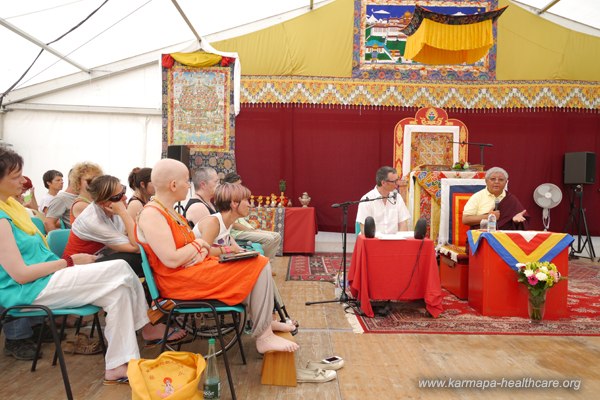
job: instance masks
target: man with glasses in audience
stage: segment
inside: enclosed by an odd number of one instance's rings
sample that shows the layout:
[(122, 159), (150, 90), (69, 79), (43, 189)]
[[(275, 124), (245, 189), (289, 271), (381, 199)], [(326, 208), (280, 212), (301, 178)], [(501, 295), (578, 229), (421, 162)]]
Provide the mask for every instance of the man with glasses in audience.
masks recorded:
[(363, 196), (360, 200), (374, 200), (359, 203), (358, 211), (356, 220), (360, 225), (361, 233), (364, 233), (364, 226), (366, 218), (370, 216), (374, 218), (376, 233), (393, 234), (399, 231), (404, 231), (408, 230), (410, 214), (402, 198), (398, 192), (398, 187), (400, 180), (397, 172), (394, 168), (387, 166), (383, 166), (376, 171), (376, 184), (375, 188)]
[(528, 227), (528, 216), (525, 209), (515, 195), (506, 191), (506, 187), (508, 180), (508, 175), (507, 171), (499, 167), (493, 167), (488, 170), (485, 177), (486, 187), (472, 195), (466, 204), (464, 208), (462, 220), (463, 224), (471, 226), (472, 229), (478, 229), (481, 221), (486, 220), (491, 213), (496, 214), (497, 230), (526, 230)]

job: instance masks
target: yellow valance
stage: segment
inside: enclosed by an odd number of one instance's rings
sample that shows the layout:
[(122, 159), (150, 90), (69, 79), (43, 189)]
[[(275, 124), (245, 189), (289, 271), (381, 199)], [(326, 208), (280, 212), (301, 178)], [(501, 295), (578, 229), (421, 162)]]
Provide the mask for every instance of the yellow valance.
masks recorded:
[(208, 67), (213, 66), (220, 62), (222, 58), (222, 55), (213, 54), (201, 51), (197, 52), (189, 53), (171, 53), (170, 55), (178, 62), (182, 64), (187, 66), (200, 67)]
[(474, 63), (486, 55), (493, 44), (492, 21), (490, 20), (468, 25), (447, 25), (428, 20), (424, 20), (415, 34), (409, 37), (407, 41), (404, 57), (425, 64), (435, 65), (448, 64)]
[(409, 35), (406, 44), (404, 57), (425, 64), (436, 65), (451, 64), (474, 63), (485, 56), (494, 43), (493, 32), (493, 22), (501, 15), (505, 8), (485, 13), (463, 16), (452, 16), (435, 13), (417, 5), (412, 20), (403, 32)]

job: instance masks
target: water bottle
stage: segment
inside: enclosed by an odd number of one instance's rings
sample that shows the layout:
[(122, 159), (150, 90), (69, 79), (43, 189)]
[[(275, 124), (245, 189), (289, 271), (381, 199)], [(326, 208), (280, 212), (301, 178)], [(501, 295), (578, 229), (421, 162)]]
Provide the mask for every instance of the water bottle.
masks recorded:
[(487, 226), (487, 232), (495, 232), (496, 230), (496, 217), (494, 213), (489, 213), (487, 221), (488, 221)]
[(207, 364), (204, 376), (203, 392), (205, 400), (209, 400), (220, 399), (221, 395), (221, 384), (218, 370), (215, 347), (215, 339), (211, 337), (208, 341), (208, 347)]

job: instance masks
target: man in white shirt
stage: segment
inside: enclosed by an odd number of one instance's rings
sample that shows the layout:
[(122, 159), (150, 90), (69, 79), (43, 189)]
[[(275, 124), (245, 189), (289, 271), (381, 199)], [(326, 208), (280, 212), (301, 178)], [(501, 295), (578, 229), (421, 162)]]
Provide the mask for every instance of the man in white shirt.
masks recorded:
[(385, 166), (378, 169), (376, 176), (376, 184), (375, 188), (363, 196), (360, 200), (371, 199), (378, 199), (359, 203), (356, 221), (360, 224), (361, 233), (364, 233), (364, 224), (367, 217), (371, 216), (374, 220), (376, 233), (394, 234), (400, 231), (404, 231), (408, 230), (410, 214), (402, 198), (397, 191), (398, 185), (400, 180), (397, 172), (393, 167)]

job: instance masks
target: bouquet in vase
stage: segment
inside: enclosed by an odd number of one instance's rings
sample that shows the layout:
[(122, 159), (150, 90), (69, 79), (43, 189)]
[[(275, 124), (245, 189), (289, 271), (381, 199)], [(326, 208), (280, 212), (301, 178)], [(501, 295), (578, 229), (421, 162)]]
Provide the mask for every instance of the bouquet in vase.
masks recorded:
[(527, 287), (529, 294), (529, 301), (528, 308), (530, 317), (532, 321), (538, 321), (542, 320), (544, 311), (547, 290), (563, 279), (555, 264), (545, 261), (535, 261), (537, 262), (520, 263), (516, 263), (518, 279), (518, 282), (522, 283)]

